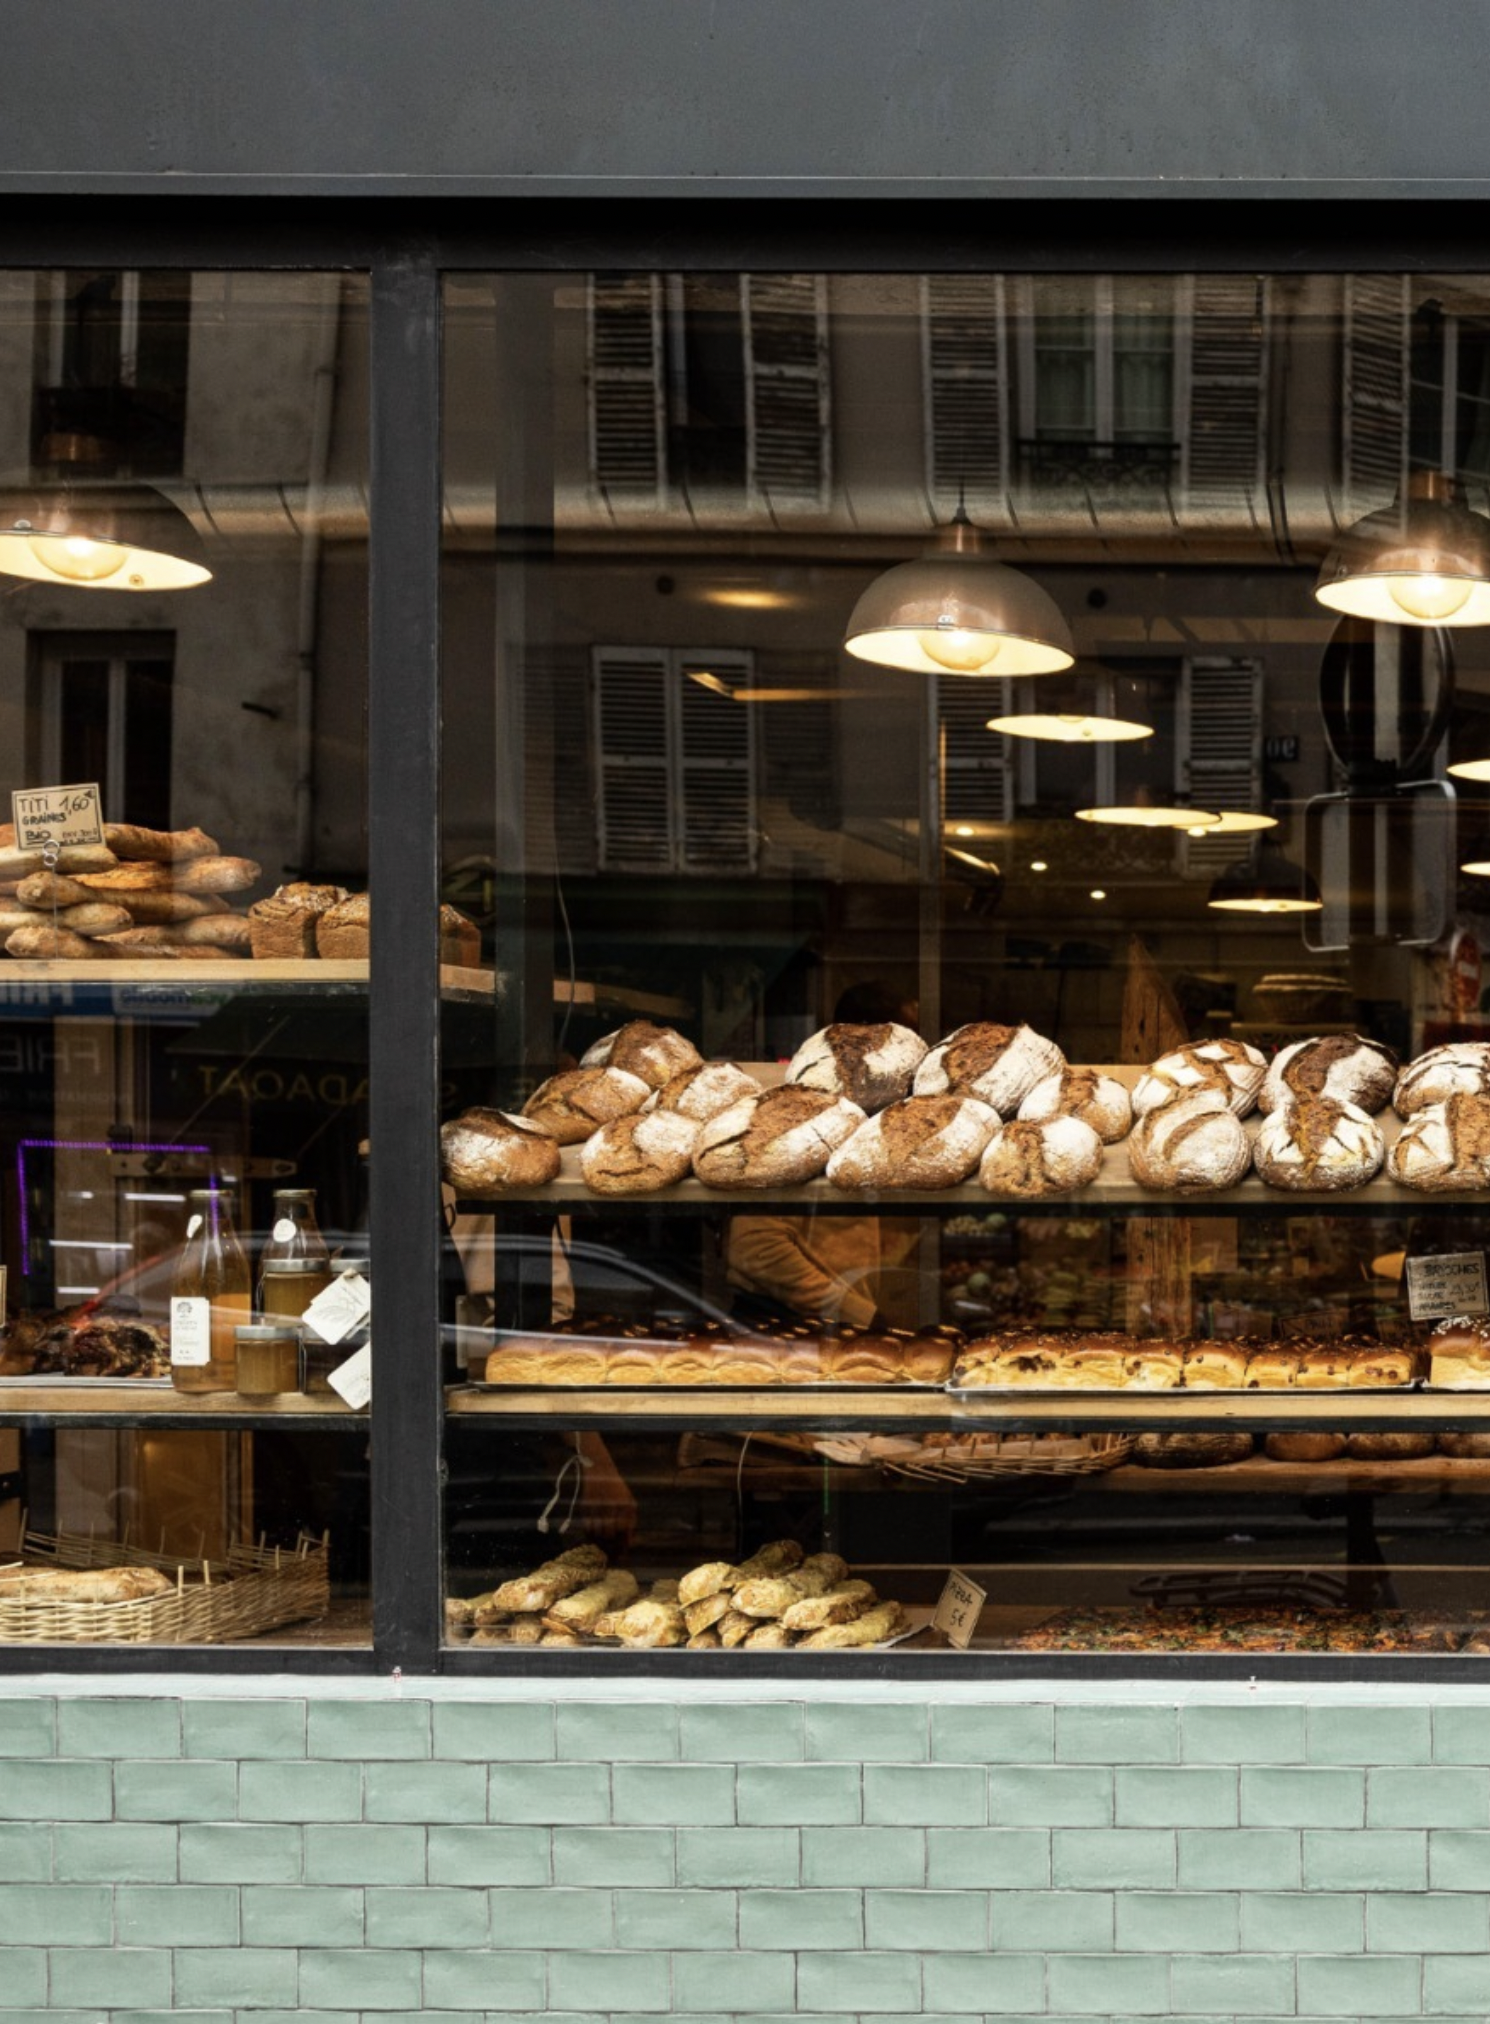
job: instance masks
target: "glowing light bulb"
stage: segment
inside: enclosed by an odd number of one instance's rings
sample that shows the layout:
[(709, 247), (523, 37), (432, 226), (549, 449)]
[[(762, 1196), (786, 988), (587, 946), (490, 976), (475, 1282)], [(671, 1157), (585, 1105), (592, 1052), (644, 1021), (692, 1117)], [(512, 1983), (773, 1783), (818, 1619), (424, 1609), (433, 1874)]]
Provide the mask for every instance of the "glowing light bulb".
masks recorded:
[(1107, 895), (1106, 890), (1101, 888), (1091, 889), (1090, 896), (1093, 901), (1102, 901), (1106, 899)]
[(922, 651), (933, 661), (952, 672), (971, 673), (983, 668), (997, 656), (1001, 642), (989, 634), (939, 622), (936, 628), (918, 632), (917, 639)]
[(1030, 863), (1029, 869), (1035, 873), (1042, 873), (1048, 870), (1048, 863), (1043, 860), (1035, 860)]
[(90, 583), (107, 579), (122, 569), (129, 550), (115, 543), (100, 543), (80, 535), (31, 536), (29, 545), (34, 554), (53, 574), (71, 581)]
[(1389, 579), (1388, 586), (1392, 600), (1403, 612), (1420, 621), (1434, 622), (1450, 617), (1467, 603), (1473, 587), (1468, 581), (1431, 574)]

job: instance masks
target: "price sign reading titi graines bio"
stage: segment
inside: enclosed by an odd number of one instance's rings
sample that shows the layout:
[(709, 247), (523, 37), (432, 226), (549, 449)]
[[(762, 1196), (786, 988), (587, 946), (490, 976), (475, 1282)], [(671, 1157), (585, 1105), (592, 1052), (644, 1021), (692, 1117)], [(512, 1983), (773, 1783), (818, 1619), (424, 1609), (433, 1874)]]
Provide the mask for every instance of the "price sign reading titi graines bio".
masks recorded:
[(11, 796), (16, 849), (32, 850), (102, 844), (104, 835), (98, 783), (84, 783), (14, 791)]

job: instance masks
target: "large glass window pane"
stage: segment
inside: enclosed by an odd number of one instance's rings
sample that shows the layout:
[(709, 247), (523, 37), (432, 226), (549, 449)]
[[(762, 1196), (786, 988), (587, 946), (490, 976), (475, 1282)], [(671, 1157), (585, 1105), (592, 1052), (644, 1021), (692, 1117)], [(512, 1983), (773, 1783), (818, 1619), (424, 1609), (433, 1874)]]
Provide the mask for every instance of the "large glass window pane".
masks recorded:
[(0, 276), (0, 822), (0, 1258), (5, 1294), (0, 1363), (0, 1450), (14, 1494), (0, 1510), (0, 1554), (30, 1571), (0, 1597), (2, 1641), (362, 1643), (370, 1636), (365, 1398), (329, 1385), (362, 1338), (360, 1323), (326, 1342), (301, 1311), (358, 1260), (367, 1282), (367, 925), (366, 757), (367, 283), (355, 275), (63, 270)]
[(984, 1591), (968, 1625), (973, 1649), (1295, 1654), (1480, 1649), (1487, 1559), (1486, 1099), (1490, 553), (1480, 428), (1490, 281), (1462, 275), (662, 273), (461, 276), (446, 288), (445, 895), (479, 930), (479, 961), (443, 970), (447, 1610), (452, 1655), (532, 1645), (611, 1658), (639, 1645), (695, 1653), (947, 1647), (931, 1619), (953, 1570)]

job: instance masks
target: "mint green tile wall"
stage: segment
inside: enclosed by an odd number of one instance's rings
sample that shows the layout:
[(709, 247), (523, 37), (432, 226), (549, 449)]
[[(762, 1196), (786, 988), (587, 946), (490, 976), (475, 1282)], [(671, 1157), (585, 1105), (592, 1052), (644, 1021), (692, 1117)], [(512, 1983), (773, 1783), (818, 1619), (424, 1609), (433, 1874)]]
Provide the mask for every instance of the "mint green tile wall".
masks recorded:
[(292, 1695), (203, 1698), (126, 1690), (0, 1695), (0, 2022), (234, 2024), (441, 2024), (637, 2024), (665, 2016), (681, 2024), (980, 2019), (1252, 2024), (1255, 2019), (1490, 2020), (1490, 1701), (1191, 1703), (923, 1703), (915, 1698), (721, 1702), (448, 1700), (430, 1688), (388, 1699)]

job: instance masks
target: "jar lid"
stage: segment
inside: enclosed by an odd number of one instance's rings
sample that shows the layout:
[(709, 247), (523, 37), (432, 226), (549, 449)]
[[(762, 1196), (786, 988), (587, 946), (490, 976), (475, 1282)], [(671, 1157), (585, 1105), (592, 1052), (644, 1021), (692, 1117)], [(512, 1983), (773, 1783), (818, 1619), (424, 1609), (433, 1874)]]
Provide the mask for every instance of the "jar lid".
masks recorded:
[(338, 1275), (354, 1272), (367, 1276), (370, 1270), (370, 1259), (365, 1256), (351, 1256), (337, 1255), (331, 1262), (331, 1269)]
[(287, 1320), (282, 1322), (246, 1324), (234, 1328), (235, 1341), (252, 1343), (298, 1339), (299, 1332), (293, 1322)]
[(325, 1261), (302, 1259), (271, 1259), (262, 1262), (261, 1271), (264, 1276), (301, 1276), (314, 1274), (324, 1276), (328, 1269)]

